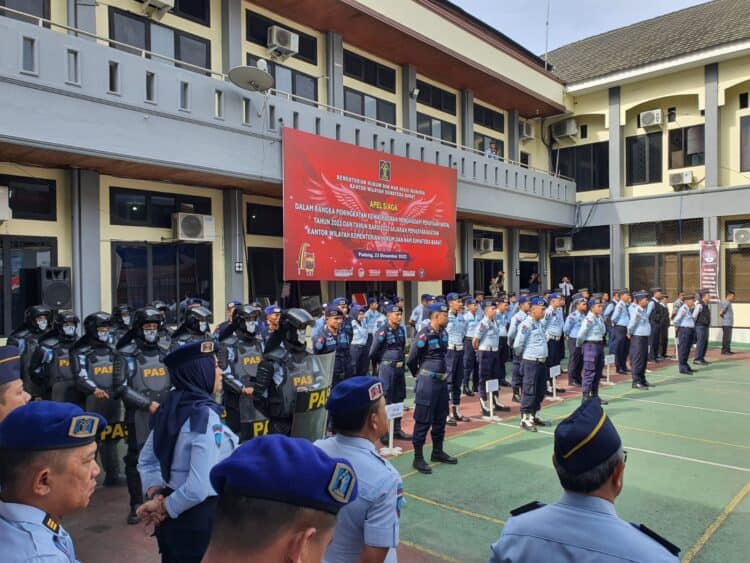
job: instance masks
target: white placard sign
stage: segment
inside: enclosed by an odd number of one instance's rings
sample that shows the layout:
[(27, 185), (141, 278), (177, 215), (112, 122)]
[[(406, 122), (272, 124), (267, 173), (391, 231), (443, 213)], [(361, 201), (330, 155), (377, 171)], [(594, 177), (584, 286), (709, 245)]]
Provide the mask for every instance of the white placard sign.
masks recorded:
[(492, 380), (487, 380), (486, 384), (487, 386), (487, 391), (491, 393), (499, 390), (499, 380), (495, 379), (490, 379)]
[(390, 404), (386, 405), (387, 415), (389, 420), (391, 420), (402, 417), (404, 412), (404, 403), (396, 403), (394, 404)]
[(605, 365), (614, 365), (615, 363), (615, 355), (613, 354), (609, 354), (605, 356), (604, 361)]
[(552, 366), (549, 371), (551, 379), (552, 378), (557, 378), (561, 373), (561, 368), (558, 364), (557, 366)]

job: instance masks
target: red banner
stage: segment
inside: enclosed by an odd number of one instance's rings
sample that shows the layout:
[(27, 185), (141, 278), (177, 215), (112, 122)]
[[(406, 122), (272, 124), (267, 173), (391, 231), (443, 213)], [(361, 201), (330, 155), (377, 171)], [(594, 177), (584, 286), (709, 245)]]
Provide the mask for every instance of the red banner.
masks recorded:
[(284, 175), (283, 183), (284, 239), (284, 280), (453, 280), (455, 275), (456, 198), (457, 180), (456, 170), (358, 147), (285, 127), (283, 135)]
[(700, 245), (700, 289), (709, 292), (713, 300), (718, 299), (719, 291), (719, 279), (720, 257), (719, 251), (720, 245), (720, 240), (701, 240)]

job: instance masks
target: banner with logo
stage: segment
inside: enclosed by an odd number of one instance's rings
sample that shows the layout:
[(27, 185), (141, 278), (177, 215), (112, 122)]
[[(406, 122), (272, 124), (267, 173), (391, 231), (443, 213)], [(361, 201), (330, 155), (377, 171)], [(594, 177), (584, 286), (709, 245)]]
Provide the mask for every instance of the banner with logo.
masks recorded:
[(351, 280), (358, 281), (391, 280), (453, 280), (455, 275), (456, 204), (457, 174), (455, 169), (421, 162), (286, 128), (283, 132), (284, 175), (283, 182), (284, 280)]
[(700, 289), (708, 291), (714, 299), (719, 295), (719, 279), (720, 257), (719, 249), (720, 247), (720, 240), (701, 240), (700, 245)]

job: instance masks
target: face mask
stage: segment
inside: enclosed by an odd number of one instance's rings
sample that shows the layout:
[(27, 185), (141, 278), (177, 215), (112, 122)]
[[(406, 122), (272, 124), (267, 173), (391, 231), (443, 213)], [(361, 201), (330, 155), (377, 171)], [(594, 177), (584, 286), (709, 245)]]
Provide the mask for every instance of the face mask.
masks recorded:
[(247, 332), (251, 334), (255, 333), (257, 329), (257, 322), (255, 321), (245, 321), (245, 327)]
[(109, 338), (109, 331), (98, 331), (97, 333), (97, 337), (99, 341), (104, 342), (108, 342)]
[(200, 321), (199, 324), (199, 331), (203, 333), (205, 333), (207, 330), (207, 322), (203, 321)]
[(67, 325), (63, 325), (62, 330), (64, 335), (67, 336), (74, 336), (76, 331), (76, 327), (75, 326)]
[(304, 330), (299, 330), (297, 331), (298, 337), (298, 341), (301, 343), (305, 343), (306, 339), (306, 331)]
[(158, 331), (154, 330), (144, 330), (143, 332), (145, 341), (149, 343), (153, 343), (157, 340), (158, 336)]
[(127, 316), (123, 316), (122, 319), (122, 323), (126, 326), (130, 326), (131, 318), (129, 315)]
[(37, 321), (37, 326), (39, 330), (43, 331), (47, 329), (48, 325), (48, 321), (46, 319), (42, 319), (44, 320)]

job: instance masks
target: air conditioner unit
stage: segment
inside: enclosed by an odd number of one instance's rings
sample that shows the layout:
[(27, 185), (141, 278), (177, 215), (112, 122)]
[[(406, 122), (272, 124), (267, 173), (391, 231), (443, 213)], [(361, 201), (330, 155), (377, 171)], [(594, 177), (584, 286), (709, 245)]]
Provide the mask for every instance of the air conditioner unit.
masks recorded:
[(9, 203), (9, 188), (5, 186), (0, 186), (0, 222), (4, 222), (11, 219), (12, 215)]
[(554, 237), (554, 249), (556, 253), (566, 252), (570, 252), (573, 248), (572, 237)]
[(268, 53), (271, 58), (275, 60), (283, 60), (297, 53), (299, 44), (299, 35), (280, 26), (274, 25), (268, 28), (267, 35), (267, 41)]
[(733, 232), (733, 242), (739, 244), (746, 245), (750, 244), (750, 228), (736, 228)]
[(144, 7), (144, 11), (150, 8), (158, 10), (162, 12), (162, 14), (174, 8), (175, 4), (175, 0), (143, 0)]
[(521, 141), (528, 141), (534, 139), (534, 129), (532, 121), (519, 121), (519, 137)]
[(554, 123), (551, 127), (552, 136), (556, 140), (573, 137), (578, 135), (578, 129), (577, 122), (573, 119), (567, 119)]
[(669, 178), (669, 182), (675, 191), (681, 191), (687, 189), (689, 189), (693, 182), (693, 171), (682, 171), (684, 172), (670, 173)]
[(644, 111), (639, 114), (640, 124), (642, 128), (662, 125), (663, 121), (661, 108), (656, 110)]
[(212, 241), (215, 237), (215, 233), (214, 220), (212, 216), (192, 213), (174, 213), (172, 216), (172, 223), (173, 235), (175, 239), (183, 241)]
[(479, 238), (475, 240), (475, 247), (481, 253), (486, 253), (494, 251), (494, 242), (492, 238)]

